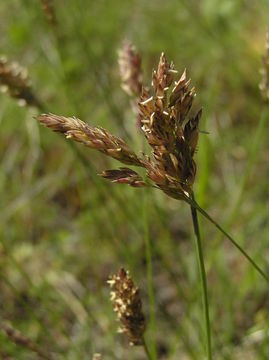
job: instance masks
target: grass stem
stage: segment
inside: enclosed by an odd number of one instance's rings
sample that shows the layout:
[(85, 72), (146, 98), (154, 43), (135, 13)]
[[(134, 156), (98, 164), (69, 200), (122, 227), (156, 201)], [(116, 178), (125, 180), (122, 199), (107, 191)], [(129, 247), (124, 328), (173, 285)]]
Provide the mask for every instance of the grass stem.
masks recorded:
[[(206, 341), (207, 359), (212, 360), (211, 339), (211, 332), (210, 325), (209, 310), (207, 290), (207, 284), (205, 268), (204, 263), (203, 253), (201, 241), (199, 225), (197, 213), (196, 208), (191, 205), (191, 210), (192, 218), (196, 242), (195, 240), (197, 255), (197, 257), (201, 279), (202, 295), (205, 321), (206, 335)], [(192, 199), (194, 200), (194, 195), (192, 195)]]
[(147, 355), (148, 360), (153, 360), (152, 356), (150, 352), (147, 344), (145, 338), (143, 340), (143, 347), (145, 351), (146, 357)]
[(208, 220), (224, 235), (229, 239), (232, 243), (243, 255), (259, 273), (269, 284), (269, 277), (259, 266), (243, 248), (225, 231), (209, 214), (194, 201), (190, 201), (192, 200), (190, 198), (189, 201), (190, 205), (194, 207), (197, 210)]
[(155, 305), (155, 301), (153, 281), (152, 260), (152, 249), (150, 239), (148, 221), (148, 196), (146, 191), (144, 191), (144, 207), (143, 211), (144, 229), (144, 233), (146, 252), (147, 275), (148, 285), (148, 289), (150, 308), (150, 321), (151, 339), (150, 343), (151, 353), (151, 358), (149, 359), (156, 360), (157, 358), (157, 351), (156, 330), (156, 326)]

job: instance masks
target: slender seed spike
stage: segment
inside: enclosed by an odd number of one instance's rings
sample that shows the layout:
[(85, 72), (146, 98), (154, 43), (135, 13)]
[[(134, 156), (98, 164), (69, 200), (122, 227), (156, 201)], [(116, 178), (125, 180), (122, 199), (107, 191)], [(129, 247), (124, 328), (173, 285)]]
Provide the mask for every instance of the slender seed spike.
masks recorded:
[(145, 319), (144, 315), (142, 311), (142, 301), (140, 296), (139, 289), (134, 285), (133, 281), (129, 275), (127, 271), (121, 268), (117, 274), (111, 276), (109, 281), (110, 283), (111, 291), (113, 292), (112, 303), (119, 320), (121, 324), (120, 332), (124, 333), (127, 337), (131, 345), (143, 345), (143, 335), (145, 331), (146, 327)]
[(122, 139), (111, 134), (106, 130), (100, 127), (92, 127), (79, 119), (75, 118), (59, 116), (52, 114), (43, 114), (36, 118), (42, 124), (54, 131), (63, 133), (66, 137), (82, 143), (86, 146), (97, 150), (127, 165), (144, 166), (143, 161), (137, 157), (137, 156)]
[(124, 41), (123, 48), (118, 51), (118, 60), (123, 90), (130, 96), (136, 97), (140, 95), (142, 88), (142, 77), (141, 62), (141, 58), (134, 45), (133, 45), (128, 41)]

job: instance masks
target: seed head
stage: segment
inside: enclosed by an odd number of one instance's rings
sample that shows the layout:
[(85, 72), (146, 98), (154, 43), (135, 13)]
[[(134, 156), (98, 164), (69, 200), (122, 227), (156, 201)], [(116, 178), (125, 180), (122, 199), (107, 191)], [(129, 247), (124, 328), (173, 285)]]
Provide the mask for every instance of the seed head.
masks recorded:
[(20, 106), (26, 105), (30, 105), (40, 107), (40, 103), (39, 102), (33, 93), (31, 87), (31, 83), (29, 79), (27, 70), (23, 68), (17, 63), (8, 61), (6, 57), (2, 56), (0, 59), (0, 89), (4, 92), (8, 92), (11, 97), (18, 99)]
[(138, 173), (131, 169), (122, 167), (119, 169), (102, 171), (101, 176), (113, 182), (121, 184), (127, 184), (133, 187), (141, 187), (146, 186), (146, 184), (143, 180), (143, 179)]
[(144, 315), (142, 311), (142, 302), (140, 296), (139, 290), (134, 284), (127, 271), (126, 272), (122, 267), (116, 275), (112, 275), (108, 281), (111, 288), (110, 296), (114, 309), (117, 314), (118, 318), (121, 323), (121, 327), (120, 332), (125, 333), (129, 340), (131, 345), (141, 345), (143, 342), (143, 336), (146, 326), (145, 319)]
[[(174, 81), (177, 74), (173, 64), (169, 64), (163, 52), (159, 62), (158, 69), (153, 71), (152, 78), (152, 91), (142, 87), (139, 104), (139, 120), (148, 143), (152, 149), (152, 157), (148, 156), (138, 157), (123, 140), (111, 134), (101, 127), (92, 127), (78, 119), (50, 114), (45, 114), (37, 117), (41, 123), (55, 131), (64, 133), (66, 137), (82, 143), (120, 161), (124, 164), (144, 167), (147, 171), (147, 175), (154, 185), (171, 197), (189, 202), (196, 173), (196, 165), (193, 158), (197, 148), (199, 133), (199, 126), (202, 110), (191, 116), (190, 112), (195, 94), (194, 88), (189, 88), (190, 82), (186, 77), (186, 70), (178, 80)], [(139, 174), (128, 168), (122, 168), (118, 170), (107, 170), (100, 175), (114, 182), (128, 184), (135, 187), (151, 185), (145, 183)]]
[[(169, 64), (163, 52), (159, 62), (158, 69), (153, 71), (152, 78), (152, 96), (147, 90), (143, 90), (141, 96), (141, 101), (139, 102), (141, 123), (146, 138), (153, 151), (153, 160), (148, 159), (145, 163), (148, 173), (149, 178), (160, 188), (169, 195), (179, 199), (191, 193), (196, 173), (196, 165), (193, 159), (197, 145), (199, 132), (198, 127), (202, 112), (201, 109), (194, 117), (188, 116), (196, 93), (193, 87), (189, 89), (190, 81), (186, 77), (186, 69), (183, 73), (179, 80), (174, 82), (177, 72), (174, 68), (173, 63)], [(174, 85), (171, 91), (173, 82)]]
[(262, 58), (262, 67), (260, 71), (262, 76), (261, 82), (260, 82), (259, 86), (263, 100), (268, 103), (269, 99), (269, 28), (268, 28), (266, 33), (266, 37), (265, 50), (264, 54)]
[(136, 97), (140, 95), (142, 88), (142, 77), (141, 62), (141, 58), (139, 54), (131, 43), (126, 40), (123, 44), (123, 48), (118, 51), (118, 60), (123, 90), (130, 96)]
[(76, 118), (65, 117), (52, 114), (42, 114), (37, 119), (43, 124), (54, 131), (64, 133), (66, 137), (82, 143), (86, 146), (97, 150), (123, 163), (128, 165), (143, 166), (142, 161), (137, 156), (121, 138), (114, 136), (104, 129), (100, 127), (92, 127), (86, 123)]

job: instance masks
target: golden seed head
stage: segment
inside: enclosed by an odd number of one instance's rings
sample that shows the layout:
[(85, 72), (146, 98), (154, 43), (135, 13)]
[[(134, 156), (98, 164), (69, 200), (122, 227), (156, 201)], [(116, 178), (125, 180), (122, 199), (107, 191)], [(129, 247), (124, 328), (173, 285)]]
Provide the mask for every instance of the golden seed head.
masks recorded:
[(119, 320), (121, 324), (120, 332), (123, 332), (128, 337), (130, 344), (135, 345), (139, 345), (143, 343), (143, 336), (146, 326), (145, 319), (144, 315), (142, 311), (142, 303), (140, 295), (139, 290), (134, 284), (127, 271), (126, 272), (122, 267), (117, 274), (111, 276), (108, 282), (111, 288), (111, 299), (113, 306), (114, 311), (116, 312)]

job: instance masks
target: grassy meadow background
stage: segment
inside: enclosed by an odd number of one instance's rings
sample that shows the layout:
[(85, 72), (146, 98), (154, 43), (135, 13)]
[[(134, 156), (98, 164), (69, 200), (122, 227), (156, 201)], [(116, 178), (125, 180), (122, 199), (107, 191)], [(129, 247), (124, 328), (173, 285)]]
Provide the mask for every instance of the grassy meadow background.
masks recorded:
[[(17, 101), (0, 93), (0, 320), (8, 321), (42, 348), (55, 353), (55, 359), (92, 359), (93, 353), (101, 353), (104, 359), (145, 359), (143, 348), (129, 346), (127, 340), (117, 332), (118, 324), (109, 299), (108, 276), (124, 265), (140, 288), (145, 314), (150, 317), (145, 248), (145, 237), (148, 231), (152, 245), (153, 267), (159, 359), (204, 359), (203, 315), (199, 273), (197, 265), (190, 210), (187, 205), (169, 198), (159, 191), (148, 191), (112, 184), (96, 175), (103, 170), (119, 167), (118, 163), (78, 144), (88, 161), (88, 166), (83, 166), (63, 137), (39, 125), (33, 117), (40, 113), (36, 108), (18, 107)], [(264, 51), (266, 29), (269, 22), (269, 1), (228, 0), (110, 1), (54, 0), (58, 23), (56, 35), (45, 18), (39, 1), (23, 0), (0, 1), (0, 53), (28, 68), (34, 91), (43, 103), (46, 111), (67, 116), (76, 116), (93, 125), (99, 125), (124, 138), (138, 151), (143, 145), (142, 134), (138, 133), (128, 98), (121, 88), (116, 54), (126, 37), (134, 43), (141, 54), (145, 82), (150, 83), (152, 68), (157, 66), (162, 50), (181, 73), (186, 67), (197, 93), (194, 108), (204, 107), (200, 128), (210, 134), (201, 134), (197, 156), (198, 172), (194, 189), (199, 203), (243, 245), (265, 271), (269, 272), (269, 116), (256, 136), (264, 106), (259, 91), (261, 57)], [(208, 282), (214, 359), (240, 360), (269, 359), (269, 286), (249, 265), (237, 250), (206, 221), (200, 217), (200, 221)], [(14, 344), (0, 331), (0, 359), (37, 359), (37, 355)], [(150, 327), (146, 336), (151, 341)]]

